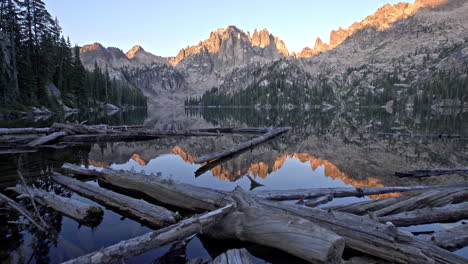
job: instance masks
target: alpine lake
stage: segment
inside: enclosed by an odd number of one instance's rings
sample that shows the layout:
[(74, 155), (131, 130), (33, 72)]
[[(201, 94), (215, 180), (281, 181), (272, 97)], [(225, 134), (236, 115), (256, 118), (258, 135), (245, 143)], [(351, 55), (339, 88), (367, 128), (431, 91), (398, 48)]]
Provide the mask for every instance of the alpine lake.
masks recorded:
[[(29, 226), (13, 224), (23, 218), (0, 207), (0, 262), (5, 263), (60, 263), (154, 230), (114, 210), (109, 209), (53, 183), (50, 178), (50, 173), (59, 170), (64, 162), (97, 168), (108, 168), (154, 174), (173, 181), (229, 191), (240, 185), (244, 190), (289, 189), (327, 187), (371, 187), (427, 185), (465, 183), (468, 179), (468, 174), (458, 174), (420, 178), (398, 178), (393, 172), (400, 170), (410, 170), (422, 168), (449, 168), (468, 164), (468, 112), (460, 109), (430, 109), (389, 111), (378, 106), (345, 110), (301, 110), (240, 108), (142, 109), (109, 113), (81, 113), (29, 119), (0, 121), (0, 127), (47, 127), (56, 122), (79, 122), (87, 120), (87, 124), (138, 125), (161, 130), (180, 130), (216, 127), (269, 127), (292, 126), (292, 130), (237, 156), (206, 171), (199, 171), (201, 165), (193, 163), (197, 157), (246, 141), (244, 137), (223, 136), (219, 137), (169, 137), (146, 141), (102, 143), (78, 145), (61, 149), (41, 148), (38, 152), (9, 155), (0, 155), (0, 188), (12, 187), (19, 183), (18, 170), (22, 173), (29, 184), (105, 208), (102, 222), (96, 226), (85, 226), (46, 207), (39, 207), (40, 214), (59, 232), (58, 240), (52, 241)], [(303, 263), (302, 261), (278, 250), (236, 241), (216, 241), (200, 235), (190, 241), (186, 250), (187, 259), (200, 258), (213, 258), (230, 248), (245, 247), (256, 259), (257, 263)], [(168, 251), (170, 244), (127, 260), (126, 263), (150, 263)], [(461, 221), (456, 223), (445, 223), (413, 226), (402, 228), (414, 232), (437, 231), (461, 225)], [(396, 194), (334, 199), (326, 206), (388, 197)], [(420, 134), (430, 134), (435, 136), (410, 136), (379, 134), (373, 132)], [(468, 258), (468, 246), (454, 252)], [(28, 200), (22, 200), (22, 204), (28, 208), (32, 208)], [(438, 135), (457, 135), (461, 138), (446, 137)], [(98, 181), (87, 181), (97, 185)]]

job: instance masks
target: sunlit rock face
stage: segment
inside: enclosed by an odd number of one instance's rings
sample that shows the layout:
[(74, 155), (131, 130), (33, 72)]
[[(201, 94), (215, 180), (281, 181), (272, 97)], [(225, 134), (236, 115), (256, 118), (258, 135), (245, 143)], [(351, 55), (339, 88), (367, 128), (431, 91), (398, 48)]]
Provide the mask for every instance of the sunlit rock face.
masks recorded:
[(384, 30), (389, 28), (396, 22), (414, 15), (419, 9), (426, 7), (434, 8), (447, 3), (449, 0), (417, 0), (413, 3), (405, 3), (401, 2), (394, 5), (387, 4), (380, 8), (373, 14), (367, 17), (363, 21), (353, 23), (350, 27), (344, 29), (340, 27), (336, 30), (333, 30), (330, 34), (329, 45), (323, 45), (320, 39), (317, 39), (314, 49), (306, 48), (298, 54), (298, 57), (311, 57), (323, 51), (335, 48), (356, 32), (366, 27), (372, 27), (378, 30)]

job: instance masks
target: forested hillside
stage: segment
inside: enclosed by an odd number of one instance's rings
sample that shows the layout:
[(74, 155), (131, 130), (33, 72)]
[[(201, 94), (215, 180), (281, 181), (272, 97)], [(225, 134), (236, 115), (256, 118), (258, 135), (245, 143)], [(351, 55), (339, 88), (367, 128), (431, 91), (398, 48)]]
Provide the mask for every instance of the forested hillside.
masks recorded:
[(32, 106), (44, 106), (53, 110), (60, 111), (68, 108), (85, 108), (101, 106), (108, 103), (120, 106), (146, 106), (146, 99), (140, 90), (127, 85), (110, 77), (106, 71), (96, 66), (93, 72), (86, 71), (80, 60), (79, 47), (73, 47), (69, 39), (64, 37), (57, 18), (53, 19), (42, 0), (0, 0), (0, 106), (4, 111), (25, 110)]

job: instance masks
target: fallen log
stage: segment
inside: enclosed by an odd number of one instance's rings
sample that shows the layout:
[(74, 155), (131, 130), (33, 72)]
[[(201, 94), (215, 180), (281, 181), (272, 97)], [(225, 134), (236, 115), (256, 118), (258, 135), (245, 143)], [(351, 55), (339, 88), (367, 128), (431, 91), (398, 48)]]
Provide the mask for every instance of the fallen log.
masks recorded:
[(395, 175), (401, 177), (428, 177), (433, 176), (446, 175), (460, 173), (468, 173), (468, 167), (458, 167), (456, 168), (439, 168), (427, 169), (423, 169), (408, 171), (397, 171), (396, 170)]
[(253, 264), (255, 263), (252, 255), (244, 248), (240, 249), (231, 249), (223, 253), (215, 258), (211, 263), (212, 264)]
[(47, 232), (53, 230), (50, 226), (41, 222), (41, 224), (35, 220), (33, 216), (29, 211), (19, 204), (13, 200), (6, 196), (0, 193), (0, 200), (6, 203), (7, 205), (15, 210), (27, 219), (32, 224), (39, 230), (43, 232)]
[(294, 190), (269, 190), (255, 191), (253, 192), (255, 196), (270, 200), (282, 201), (287, 200), (292, 200), (309, 199), (331, 194), (334, 198), (354, 196), (360, 197), (368, 195), (373, 195), (389, 193), (394, 193), (415, 191), (422, 190), (444, 189), (461, 188), (468, 187), (468, 183), (461, 183), (463, 184), (441, 185), (415, 186), (376, 187), (349, 187), (327, 188), (298, 189)]
[(55, 132), (46, 136), (38, 138), (30, 142), (27, 146), (32, 148), (35, 147), (45, 144), (58, 139), (59, 138), (66, 136), (68, 134), (65, 132), (61, 131), (59, 132)]
[(396, 226), (407, 226), (414, 225), (435, 223), (446, 222), (454, 222), (468, 218), (468, 202), (463, 203), (448, 205), (444, 207), (439, 207), (419, 209), (392, 215), (377, 218), (381, 223), (392, 222)]
[(412, 195), (402, 195), (400, 196), (396, 196), (388, 198), (359, 202), (348, 204), (333, 206), (329, 206), (322, 208), (328, 210), (333, 210), (350, 213), (358, 215), (366, 215), (370, 211), (376, 211), (402, 201), (409, 199)]
[(468, 224), (462, 224), (462, 225), (445, 230), (436, 232), (433, 235), (423, 236), (423, 240), (424, 239), (438, 246), (450, 251), (454, 251), (464, 247), (468, 246)]
[(325, 204), (333, 200), (333, 196), (331, 195), (326, 195), (328, 196), (323, 196), (308, 200), (304, 201), (304, 205), (308, 207), (316, 207), (322, 204)]
[(270, 201), (262, 199), (257, 199), (257, 202), (269, 209), (279, 209), (289, 214), (303, 218), (320, 225), (334, 232), (345, 239), (346, 247), (395, 263), (468, 263), (466, 259), (433, 245), (427, 243), (418, 239), (408, 232), (399, 230), (392, 225), (387, 225), (376, 222), (368, 218), (346, 213), (334, 211), (330, 211), (291, 204), (287, 204), (275, 201)]
[(216, 222), (225, 215), (235, 209), (233, 205), (228, 205), (217, 210), (183, 220), (178, 223), (161, 229), (156, 231), (150, 232), (141, 236), (120, 242), (116, 244), (81, 257), (64, 262), (68, 264), (108, 263), (111, 263), (120, 260), (124, 260), (131, 257), (139, 255), (151, 249), (160, 247), (173, 242), (178, 241), (198, 233), (212, 224)]
[(431, 190), (414, 196), (402, 201), (395, 203), (391, 205), (375, 211), (376, 216), (382, 216), (400, 213), (401, 212), (430, 207), (436, 207), (443, 206), (449, 204), (453, 201), (455, 196), (463, 195), (468, 193), (468, 188), (463, 189), (454, 189), (439, 191), (441, 190)]
[(163, 203), (172, 205), (181, 208), (193, 211), (208, 211), (213, 210), (231, 203), (232, 201), (226, 192), (182, 183), (175, 183), (169, 180), (162, 179), (156, 176), (129, 172), (117, 171), (109, 169), (103, 169), (99, 171), (84, 168), (66, 163), (61, 167), (65, 172), (75, 174), (86, 176), (94, 176), (106, 183), (117, 187), (143, 193), (150, 197)]
[(51, 129), (49, 128), (0, 128), (0, 135), (10, 135), (29, 134), (44, 134), (50, 133)]
[(22, 185), (18, 185), (7, 189), (12, 190), (21, 195), (17, 198), (30, 198), (29, 194), (33, 197), (32, 198), (44, 206), (49, 207), (80, 222), (95, 225), (99, 224), (102, 220), (103, 212), (102, 208), (96, 206), (92, 206), (84, 203), (77, 200), (57, 195), (51, 192), (47, 192), (36, 188), (29, 187), (29, 193), (27, 191)]
[[(420, 241), (409, 233), (397, 230), (393, 225), (389, 226), (377, 222), (368, 218), (346, 213), (306, 207), (255, 198), (256, 202), (263, 206), (265, 210), (280, 210), (289, 215), (306, 219), (334, 232), (345, 239), (346, 246), (355, 250), (396, 263), (466, 263), (465, 259), (439, 248)], [(187, 208), (186, 204), (194, 203), (203, 207), (215, 208), (234, 200), (230, 193), (193, 186), (180, 188), (174, 188), (174, 184), (163, 182), (147, 175), (141, 175), (125, 172), (115, 172), (124, 179), (115, 181), (122, 188), (137, 190), (146, 189), (152, 197), (170, 205)], [(161, 192), (171, 194), (173, 189), (178, 195), (173, 199), (167, 199), (164, 194), (160, 196), (154, 195)], [(113, 178), (113, 173), (108, 174), (109, 176), (99, 176), (99, 172), (94, 172), (100, 179)], [(149, 179), (145, 182), (137, 178)], [(214, 195), (206, 196), (207, 191)], [(160, 181), (153, 185), (152, 181)], [(199, 195), (192, 200), (193, 195)], [(231, 228), (230, 232), (235, 232)]]
[(227, 215), (219, 222), (215, 224), (207, 231), (210, 236), (219, 239), (237, 239), (275, 248), (279, 249), (313, 263), (341, 263), (344, 246), (344, 239), (333, 232), (307, 220), (285, 213), (280, 210), (271, 208), (266, 208), (258, 203), (255, 198), (249, 195), (238, 186), (232, 193), (237, 205), (236, 211)]
[(135, 199), (109, 190), (82, 182), (66, 176), (54, 172), (52, 179), (56, 182), (79, 194), (89, 198), (103, 205), (114, 208), (131, 216), (139, 220), (157, 227), (166, 226), (174, 223), (181, 217), (177, 214), (165, 208), (151, 204), (143, 200)]
[(269, 132), (255, 138), (246, 142), (244, 142), (238, 145), (225, 150), (205, 155), (198, 158), (193, 162), (198, 164), (214, 160), (219, 159), (223, 157), (231, 155), (242, 150), (259, 144), (269, 139), (277, 136), (290, 130), (290, 127), (285, 127), (283, 128), (278, 128), (270, 130)]

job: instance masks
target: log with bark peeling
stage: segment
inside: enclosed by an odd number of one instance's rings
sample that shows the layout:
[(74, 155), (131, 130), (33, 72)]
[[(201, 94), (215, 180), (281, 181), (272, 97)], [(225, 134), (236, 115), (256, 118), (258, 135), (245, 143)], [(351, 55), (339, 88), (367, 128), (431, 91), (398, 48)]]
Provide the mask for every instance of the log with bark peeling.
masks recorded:
[(7, 189), (14, 191), (20, 195), (19, 198), (29, 198), (29, 194), (33, 197), (36, 201), (43, 205), (54, 209), (55, 210), (75, 219), (83, 223), (88, 223), (92, 225), (96, 225), (100, 223), (102, 219), (103, 214), (103, 210), (99, 207), (86, 204), (77, 200), (57, 195), (51, 192), (47, 192), (40, 189), (29, 187), (29, 193), (27, 191), (24, 186), (20, 185), (15, 186)]
[(422, 190), (444, 189), (461, 188), (468, 187), (468, 183), (460, 183), (462, 184), (440, 185), (416, 186), (405, 186), (383, 187), (349, 187), (327, 188), (298, 189), (294, 190), (276, 190), (254, 191), (255, 196), (271, 200), (281, 201), (288, 200), (310, 199), (331, 194), (334, 198), (355, 196), (360, 197), (368, 195), (373, 195), (391, 193), (406, 192)]
[(212, 264), (253, 264), (255, 263), (253, 257), (245, 248), (240, 248), (242, 249), (231, 249), (221, 254), (214, 259), (211, 263)]
[(151, 249), (160, 247), (183, 239), (192, 235), (197, 234), (214, 223), (234, 209), (234, 205), (228, 205), (224, 207), (201, 215), (197, 215), (187, 219), (183, 220), (178, 223), (128, 240), (122, 241), (116, 244), (81, 257), (64, 262), (68, 264), (78, 264), (101, 263), (111, 263), (120, 260), (124, 260), (141, 254)]
[(425, 240), (430, 242), (447, 250), (454, 251), (464, 247), (468, 246), (468, 224), (465, 224), (445, 230), (436, 232), (431, 235), (427, 235), (422, 236)]
[(273, 129), (266, 133), (253, 139), (227, 149), (222, 151), (216, 152), (199, 157), (194, 162), (198, 164), (222, 158), (236, 153), (243, 150), (259, 144), (288, 131), (292, 129), (289, 127), (282, 128), (277, 128)]
[(382, 217), (378, 217), (378, 220), (383, 223), (388, 222), (392, 222), (396, 226), (406, 226), (424, 224), (438, 223), (443, 222), (454, 222), (465, 219), (468, 219), (468, 202), (464, 202), (466, 203), (453, 204), (442, 207), (427, 208), (414, 210), (392, 215)]
[(136, 199), (99, 187), (76, 180), (70, 177), (64, 176), (58, 173), (54, 173), (52, 179), (56, 182), (79, 194), (89, 198), (99, 203), (125, 213), (139, 220), (154, 226), (160, 227), (175, 223), (180, 217), (177, 213), (172, 212), (165, 208), (151, 204), (143, 200)]

